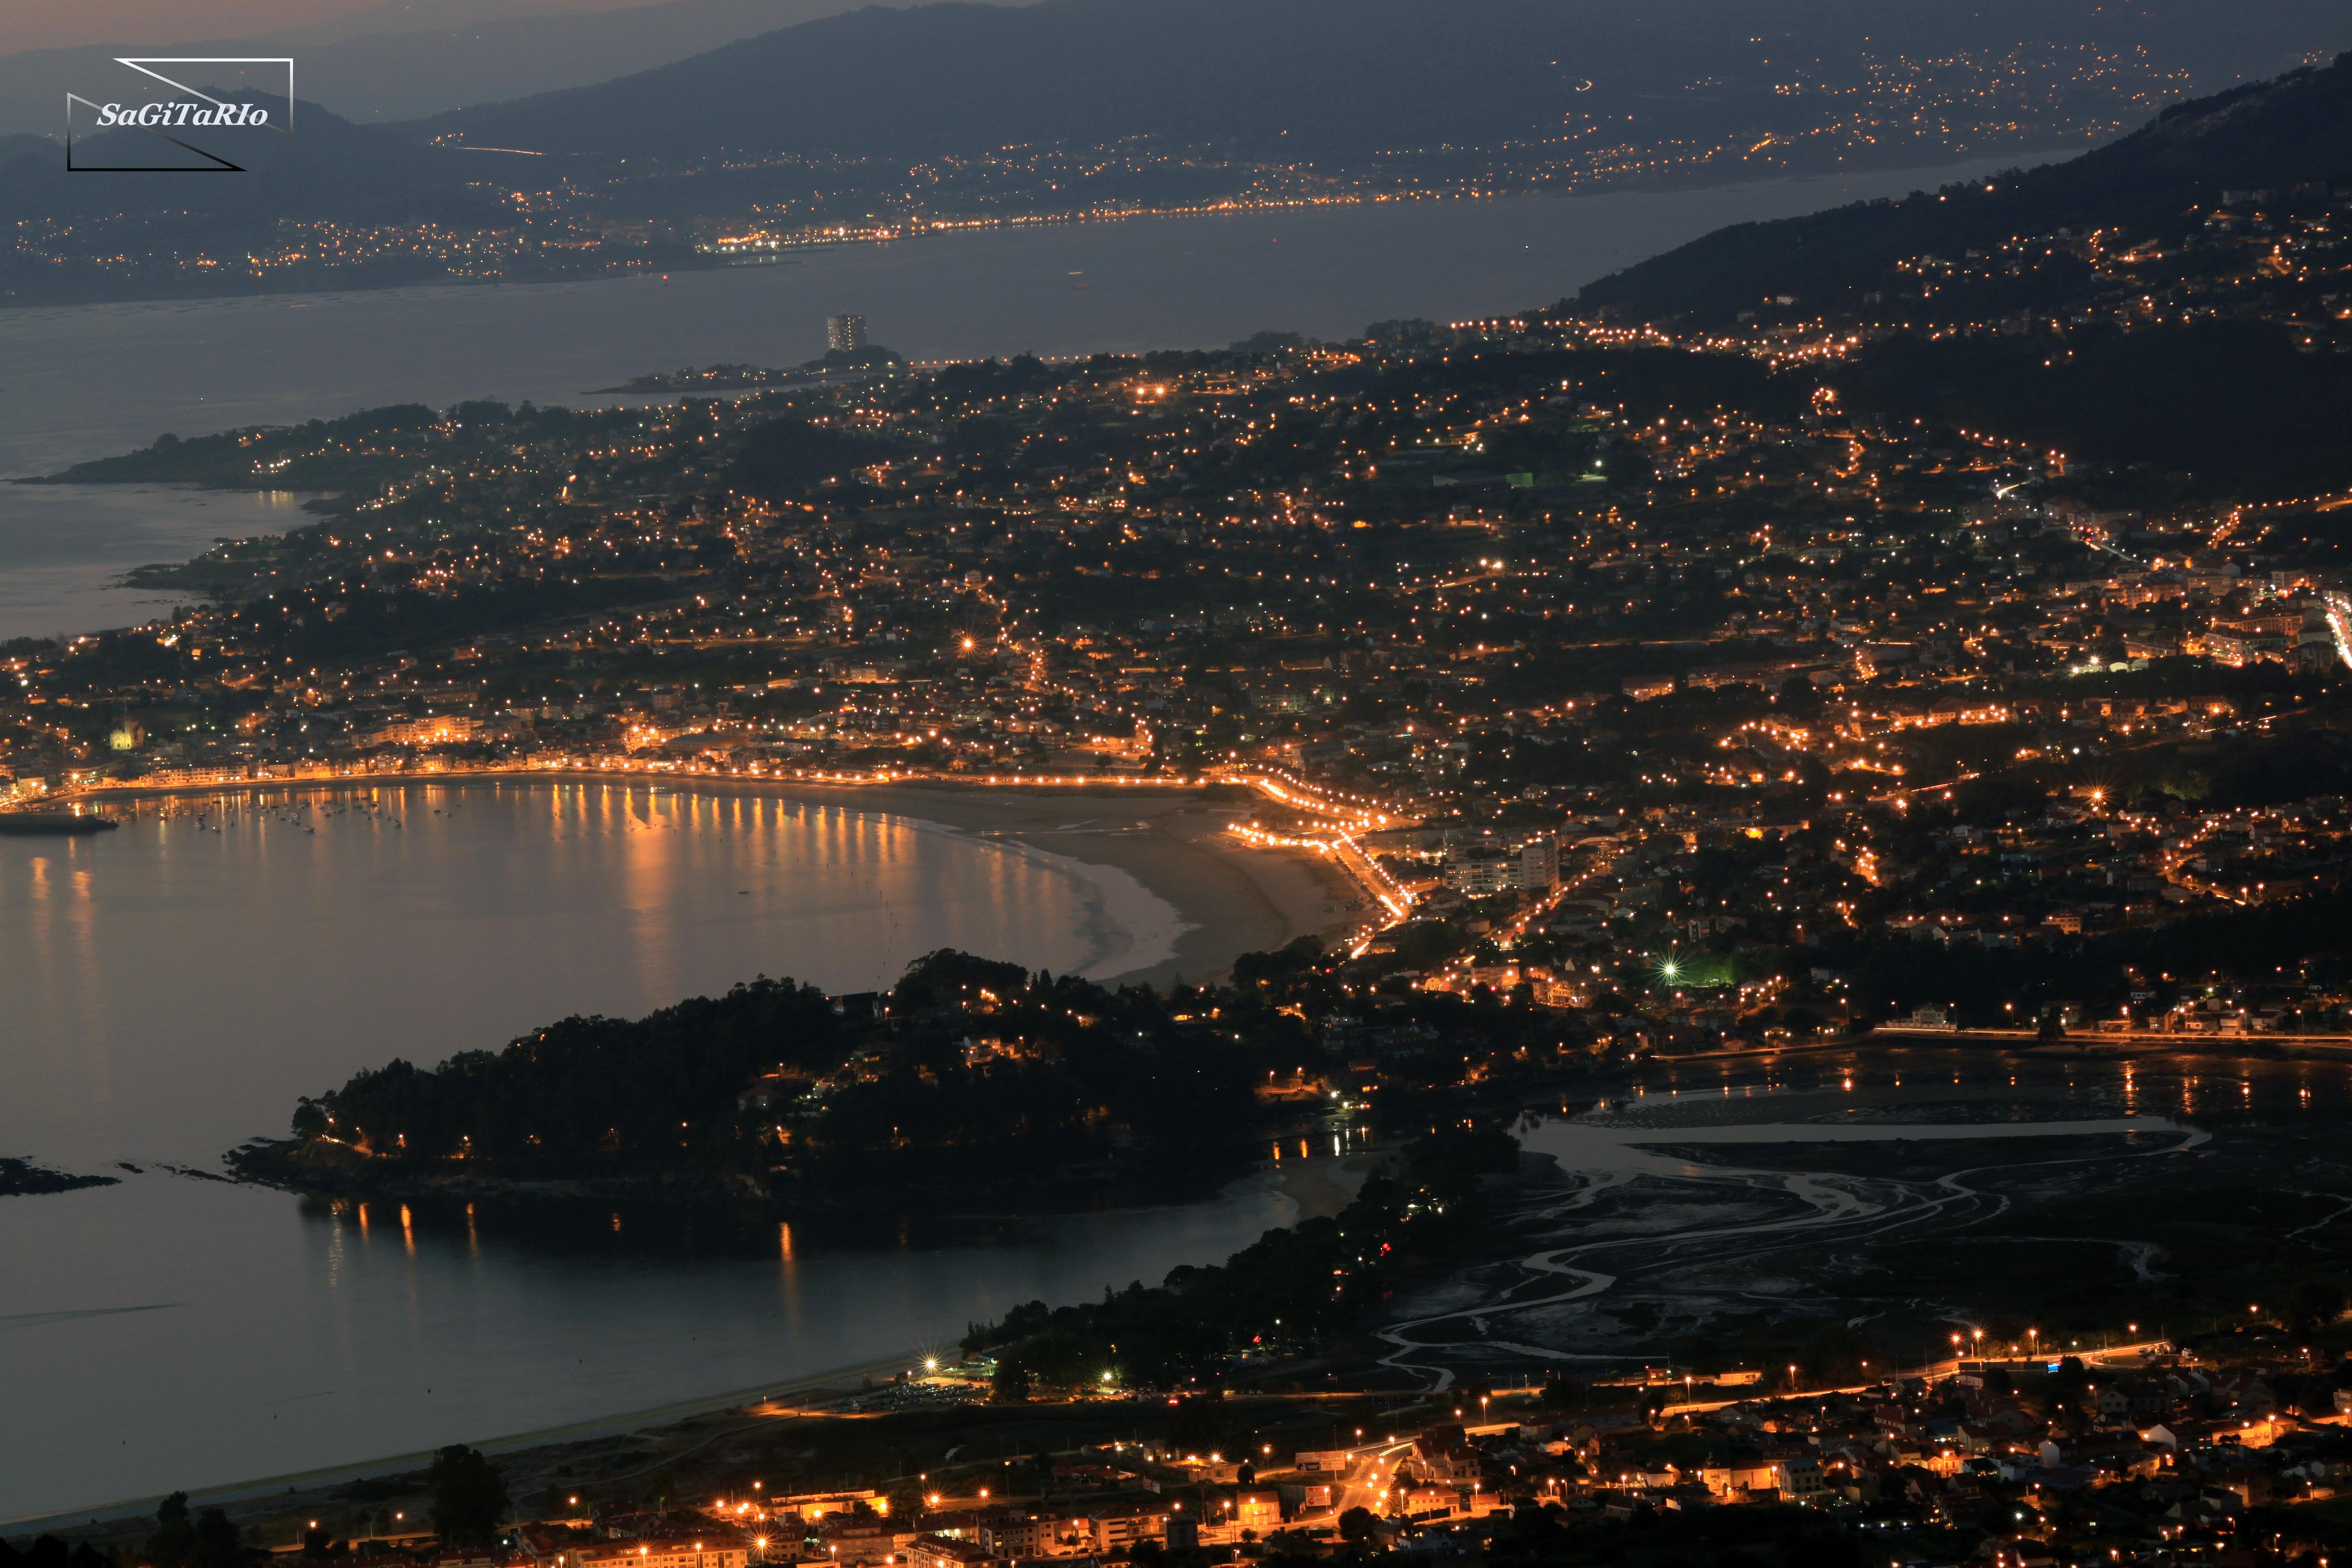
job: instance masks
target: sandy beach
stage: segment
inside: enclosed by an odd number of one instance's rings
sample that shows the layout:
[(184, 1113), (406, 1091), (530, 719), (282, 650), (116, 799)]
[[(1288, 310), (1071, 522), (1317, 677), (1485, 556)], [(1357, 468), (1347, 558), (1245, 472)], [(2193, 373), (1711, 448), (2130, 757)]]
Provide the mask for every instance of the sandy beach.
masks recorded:
[(1372, 1171), (1383, 1162), (1383, 1154), (1370, 1152), (1340, 1156), (1319, 1156), (1276, 1161), (1263, 1171), (1264, 1177), (1298, 1205), (1297, 1220), (1337, 1216), (1351, 1204)]
[[(1361, 890), (1337, 867), (1309, 854), (1248, 847), (1223, 831), (1248, 806), (1211, 801), (1197, 790), (1131, 786), (1006, 788), (934, 783), (835, 785), (696, 780), (680, 787), (718, 790), (748, 789), (852, 810), (929, 822), (973, 838), (1006, 841), (1062, 860), (1121, 873), (1175, 910), (1179, 922), (1170, 956), (1100, 977), (1108, 983), (1166, 985), (1178, 977), (1199, 981), (1223, 976), (1239, 953), (1273, 949), (1303, 935), (1327, 936), (1359, 925), (1367, 914)], [(1107, 911), (1115, 921), (1128, 916), (1114, 901)]]

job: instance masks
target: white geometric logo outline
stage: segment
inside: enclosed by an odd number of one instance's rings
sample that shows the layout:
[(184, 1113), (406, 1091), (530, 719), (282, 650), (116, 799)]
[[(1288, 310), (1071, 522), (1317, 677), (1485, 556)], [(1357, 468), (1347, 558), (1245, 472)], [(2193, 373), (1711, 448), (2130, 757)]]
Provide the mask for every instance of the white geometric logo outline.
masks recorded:
[[(217, 107), (227, 107), (224, 100), (149, 68), (157, 65), (221, 64), (284, 66), (286, 72), (286, 124), (265, 123), (263, 127), (290, 137), (293, 98), (293, 59), (289, 57), (115, 57), (114, 62)], [(72, 110), (76, 103), (96, 110), (101, 106), (69, 90), (67, 94), (67, 163), (69, 172), (244, 172), (243, 166), (152, 126), (136, 127), (208, 161), (211, 167), (76, 164), (72, 154), (75, 133)]]

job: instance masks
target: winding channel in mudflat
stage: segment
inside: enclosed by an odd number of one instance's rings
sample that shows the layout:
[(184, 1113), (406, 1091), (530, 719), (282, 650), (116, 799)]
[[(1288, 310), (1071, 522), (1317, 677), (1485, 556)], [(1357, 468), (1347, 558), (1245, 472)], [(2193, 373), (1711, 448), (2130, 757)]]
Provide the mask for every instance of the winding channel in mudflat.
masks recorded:
[[(1381, 1363), (1430, 1379), (1433, 1391), (1453, 1387), (1457, 1370), (1435, 1358), (1464, 1342), (1425, 1338), (1431, 1329), (1468, 1323), (1483, 1346), (1556, 1363), (1621, 1362), (1623, 1356), (1559, 1350), (1507, 1336), (1506, 1319), (1605, 1294), (1631, 1280), (1684, 1265), (1703, 1247), (1717, 1264), (1754, 1258), (1790, 1246), (1874, 1241), (1934, 1223), (1948, 1230), (1989, 1221), (2009, 1209), (2011, 1198), (1969, 1184), (1982, 1172), (2176, 1155), (2210, 1141), (2209, 1132), (2167, 1117), (2141, 1116), (2089, 1121), (1980, 1123), (1948, 1122), (1786, 1123), (1678, 1127), (1611, 1125), (1604, 1108), (1573, 1119), (1543, 1121), (1521, 1132), (1524, 1149), (1552, 1157), (1583, 1183), (1573, 1194), (1511, 1216), (1520, 1220), (1565, 1220), (1612, 1191), (1646, 1177), (1751, 1193), (1767, 1189), (1798, 1200), (1804, 1212), (1741, 1223), (1706, 1225), (1661, 1235), (1622, 1236), (1543, 1248), (1517, 1261), (1517, 1278), (1486, 1292), (1477, 1303), (1398, 1321), (1377, 1331), (1392, 1348)], [(1698, 1164), (1654, 1151), (1653, 1145), (1838, 1142), (2111, 1136), (2163, 1135), (2163, 1145), (2063, 1160), (1961, 1168), (1926, 1182)], [(2149, 1278), (2156, 1249), (2150, 1243), (2093, 1237), (2066, 1238), (2116, 1247), (2139, 1277)]]

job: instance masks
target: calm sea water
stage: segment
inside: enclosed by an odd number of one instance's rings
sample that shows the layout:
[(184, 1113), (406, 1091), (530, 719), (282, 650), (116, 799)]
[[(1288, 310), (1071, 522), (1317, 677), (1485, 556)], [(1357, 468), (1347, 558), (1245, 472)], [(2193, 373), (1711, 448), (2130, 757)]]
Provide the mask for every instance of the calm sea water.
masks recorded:
[(1035, 1295), (1065, 1300), (1229, 1253), (1295, 1210), (1257, 1186), (1205, 1205), (1014, 1227), (774, 1245), (578, 1247), (378, 1210), (373, 1226), (307, 1210), (293, 1197), (173, 1173), (167, 1165), (215, 1171), (226, 1148), (283, 1129), (293, 1100), (396, 1055), (430, 1063), (572, 1013), (634, 1014), (758, 973), (791, 974), (837, 991), (887, 984), (908, 954), (952, 943), (1061, 971), (1108, 974), (1164, 958), (1178, 929), (1175, 911), (1122, 874), (898, 819), (759, 798), (700, 796), (627, 785), (471, 784), (237, 803), (180, 800), (90, 839), (0, 841), (0, 1152), (124, 1180), (115, 1187), (0, 1202), (0, 1405), (16, 1434), (0, 1466), (0, 1519), (544, 1426), (915, 1351)]
[(473, 783), (274, 798), (192, 797), (139, 807), (116, 832), (77, 839), (0, 838), (0, 1152), (81, 1166), (121, 1159), (212, 1163), (232, 1143), (281, 1129), (294, 1096), (396, 1055), (434, 1062), (458, 1049), (494, 1046), (571, 1013), (625, 1015), (760, 974), (791, 975), (837, 993), (888, 985), (909, 956), (945, 944), (982, 949), (1038, 967), (1103, 975), (1161, 962), (1171, 953), (1177, 913), (1126, 874), (899, 819), (761, 796), (698, 795), (644, 784)]
[(0, 486), (0, 638), (67, 635), (159, 618), (187, 597), (116, 586), (122, 573), (143, 564), (188, 559), (210, 548), (214, 540), (280, 532), (309, 520), (299, 509), (299, 498), (284, 492), (223, 492), (154, 486), (42, 487)]
[[(0, 476), (42, 473), (152, 442), (250, 424), (291, 422), (407, 400), (441, 405), (479, 395), (580, 405), (610, 400), (592, 393), (647, 371), (724, 362), (794, 363), (824, 350), (823, 318), (845, 310), (866, 314), (872, 339), (915, 359), (1217, 346), (1262, 329), (1344, 337), (1382, 318), (1466, 319), (1553, 302), (1593, 279), (1730, 223), (1786, 216), (1985, 173), (1990, 164), (1968, 164), (1670, 193), (1408, 204), (1029, 227), (818, 252), (789, 264), (583, 284), (420, 289), (236, 300), (0, 310)], [(152, 552), (128, 562), (104, 521), (113, 503), (91, 491), (92, 552), (78, 576), (50, 575), (0, 595), (0, 637), (130, 624), (152, 608), (111, 604), (100, 590), (129, 563), (184, 558), (219, 531), (209, 519), (152, 536)], [(23, 488), (0, 486), (0, 577), (17, 570), (27, 530), (54, 531), (60, 503), (44, 502), (36, 517)]]

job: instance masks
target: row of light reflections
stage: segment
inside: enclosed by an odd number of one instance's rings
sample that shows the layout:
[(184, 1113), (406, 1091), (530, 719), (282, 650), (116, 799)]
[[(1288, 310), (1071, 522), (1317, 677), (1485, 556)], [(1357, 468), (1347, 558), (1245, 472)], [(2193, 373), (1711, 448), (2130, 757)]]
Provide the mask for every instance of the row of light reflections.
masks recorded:
[[(2189, 1056), (2049, 1062), (1978, 1053), (1907, 1051), (1807, 1062), (1652, 1064), (1613, 1099), (1616, 1106), (1804, 1095), (1857, 1095), (1881, 1101), (1899, 1091), (1948, 1101), (1958, 1099), (2032, 1102), (2137, 1114), (2272, 1115), (2294, 1112), (2352, 1116), (2352, 1060), (2240, 1061)], [(1559, 1107), (1563, 1115), (1591, 1108), (1570, 1102)]]

